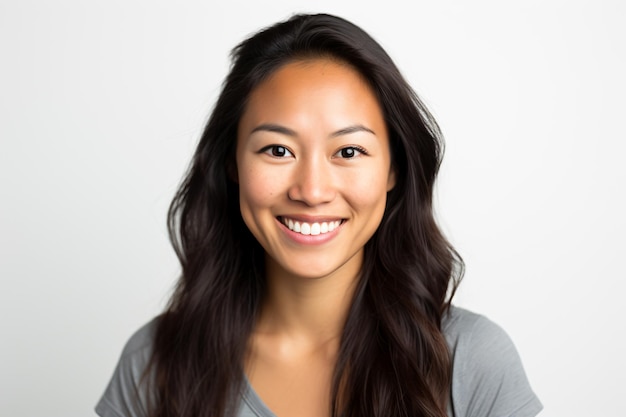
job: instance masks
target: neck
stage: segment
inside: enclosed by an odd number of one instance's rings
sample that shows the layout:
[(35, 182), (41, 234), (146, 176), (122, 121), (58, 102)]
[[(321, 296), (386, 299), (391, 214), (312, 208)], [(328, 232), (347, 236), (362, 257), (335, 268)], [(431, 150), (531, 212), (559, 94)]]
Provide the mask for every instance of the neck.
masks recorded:
[(360, 263), (358, 268), (336, 271), (332, 275), (316, 278), (294, 276), (268, 262), (267, 275), (267, 296), (264, 302), (257, 325), (257, 332), (296, 339), (308, 344), (319, 345), (332, 340), (339, 340), (350, 306), (359, 275)]

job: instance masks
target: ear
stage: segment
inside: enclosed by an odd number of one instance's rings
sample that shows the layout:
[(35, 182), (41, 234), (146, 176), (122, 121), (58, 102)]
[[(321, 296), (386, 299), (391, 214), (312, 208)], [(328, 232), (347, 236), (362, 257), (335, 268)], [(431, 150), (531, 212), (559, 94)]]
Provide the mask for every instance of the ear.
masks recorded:
[(396, 172), (395, 168), (391, 165), (388, 176), (387, 188), (387, 192), (391, 191), (395, 186), (396, 184)]

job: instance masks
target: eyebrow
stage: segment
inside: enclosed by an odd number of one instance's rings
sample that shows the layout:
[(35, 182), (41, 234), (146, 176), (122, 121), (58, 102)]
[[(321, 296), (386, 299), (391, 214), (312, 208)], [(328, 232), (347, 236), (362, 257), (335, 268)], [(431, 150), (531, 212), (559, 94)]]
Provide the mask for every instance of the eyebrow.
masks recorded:
[(274, 124), (261, 124), (253, 129), (250, 134), (261, 131), (265, 131), (283, 134), (289, 136), (297, 136), (296, 132), (290, 129), (280, 125)]
[(375, 132), (372, 130), (362, 125), (358, 124), (341, 129), (333, 133), (331, 136), (334, 137), (345, 135), (358, 132), (365, 132), (370, 133), (375, 136), (376, 136)]
[[(293, 130), (283, 126), (275, 124), (261, 124), (253, 129), (250, 134), (261, 131), (265, 131), (272, 132), (294, 137), (298, 134)], [(366, 132), (376, 136), (374, 131), (360, 124), (357, 124), (340, 129), (332, 133), (330, 137), (336, 137), (350, 134), (358, 132)]]

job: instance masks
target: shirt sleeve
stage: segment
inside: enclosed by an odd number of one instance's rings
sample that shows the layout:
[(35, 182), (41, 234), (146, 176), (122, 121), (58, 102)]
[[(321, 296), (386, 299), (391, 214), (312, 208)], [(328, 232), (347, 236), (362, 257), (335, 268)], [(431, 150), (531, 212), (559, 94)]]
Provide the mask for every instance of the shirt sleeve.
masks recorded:
[(96, 406), (95, 411), (100, 417), (147, 417), (147, 410), (146, 392), (143, 388), (145, 381), (143, 375), (151, 354), (151, 340), (152, 326), (148, 325), (136, 332), (127, 343), (110, 381), (103, 395)]
[(482, 316), (471, 313), (471, 317), (465, 319), (465, 331), (456, 338), (452, 351), (453, 359), (452, 407), (454, 417), (534, 417), (542, 410), (542, 404), (531, 389), (518, 353), (511, 339), (502, 328)]

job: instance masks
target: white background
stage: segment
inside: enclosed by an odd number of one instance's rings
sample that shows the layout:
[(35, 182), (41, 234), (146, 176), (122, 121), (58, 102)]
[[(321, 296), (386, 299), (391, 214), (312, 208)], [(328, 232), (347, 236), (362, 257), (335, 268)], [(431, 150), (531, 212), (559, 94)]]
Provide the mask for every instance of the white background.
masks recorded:
[(488, 316), (508, 330), (522, 356), (531, 384), (546, 406), (542, 416), (623, 416), (626, 379), (623, 298), (626, 170), (621, 164), (625, 155), (626, 73), (626, 6), (621, 1), (498, 1), (378, 2), (372, 7), (356, 1), (279, 2), (199, 1), (180, 3), (156, 1), (0, 1), (0, 416), (89, 416), (107, 383), (125, 341), (133, 331), (160, 311), (179, 270), (164, 227), (167, 206), (181, 177), (228, 68), (228, 51), (248, 34), (299, 11), (335, 13), (354, 21), (378, 39), (438, 118), (448, 142), (438, 193), (438, 211), (442, 226), (467, 262), (467, 275), (455, 302)]

